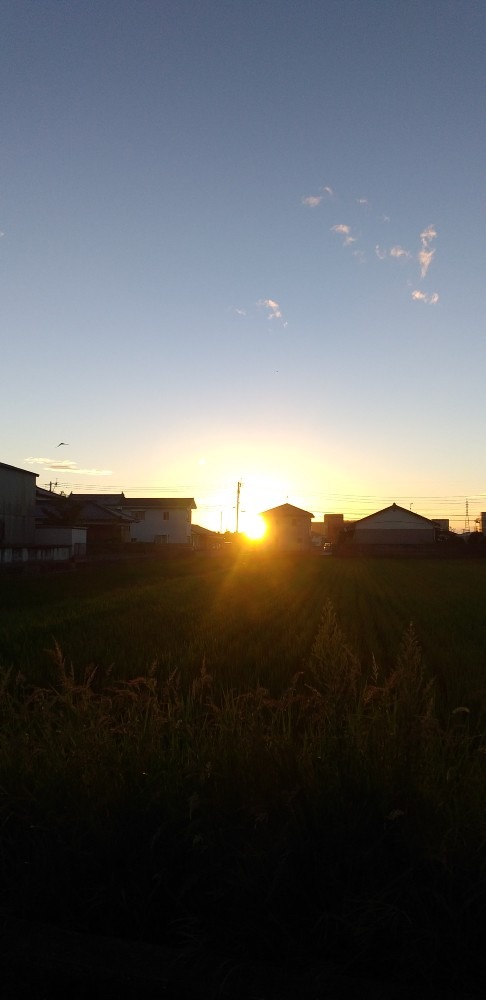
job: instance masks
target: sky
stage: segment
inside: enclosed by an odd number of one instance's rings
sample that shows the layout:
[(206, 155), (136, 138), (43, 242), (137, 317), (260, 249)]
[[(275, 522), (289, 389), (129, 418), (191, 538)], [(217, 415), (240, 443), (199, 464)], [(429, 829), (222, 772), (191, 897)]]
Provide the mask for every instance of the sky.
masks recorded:
[(38, 485), (77, 492), (125, 492), (127, 496), (189, 496), (197, 501), (192, 521), (217, 530), (234, 530), (237, 484), (241, 485), (240, 528), (256, 513), (288, 501), (321, 519), (329, 511), (355, 519), (395, 502), (429, 517), (447, 517), (459, 531), (486, 509), (486, 469), (482, 466), (486, 420), (485, 254), (486, 190), (485, 77), (486, 5), (480, 0), (168, 0), (4, 0), (0, 6), (0, 376), (0, 461), (38, 473)]

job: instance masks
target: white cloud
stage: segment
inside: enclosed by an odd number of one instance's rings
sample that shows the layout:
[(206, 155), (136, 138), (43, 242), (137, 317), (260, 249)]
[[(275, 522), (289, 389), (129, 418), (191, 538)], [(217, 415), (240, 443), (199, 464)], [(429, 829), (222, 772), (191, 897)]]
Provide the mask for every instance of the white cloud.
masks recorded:
[(378, 258), (378, 259), (383, 260), (386, 258), (387, 254), (387, 250), (383, 248), (382, 249), (379, 245), (375, 245), (375, 253)]
[(414, 290), (411, 294), (412, 299), (415, 301), (420, 301), (425, 304), (434, 305), (439, 301), (439, 294), (435, 292), (436, 293), (426, 293), (419, 290)]
[(410, 259), (411, 255), (410, 252), (402, 248), (402, 247), (398, 245), (390, 248), (390, 256), (394, 258), (401, 258)]
[(43, 466), (46, 470), (55, 472), (60, 471), (64, 471), (69, 473), (86, 475), (91, 476), (104, 476), (112, 474), (112, 470), (84, 469), (78, 468), (76, 463), (68, 460), (64, 460), (60, 461), (40, 456), (42, 457), (29, 457), (25, 459), (26, 463)]
[(359, 198), (357, 199), (356, 200), (357, 204), (364, 207), (369, 207), (369, 202), (367, 198)]
[(430, 224), (420, 235), (420, 237), (423, 242), (428, 244), (431, 240), (437, 238), (437, 232), (434, 226)]
[(421, 279), (425, 278), (426, 276), (435, 254), (435, 250), (428, 250), (422, 249), (418, 255), (418, 259), (420, 263)]
[(334, 193), (333, 189), (329, 186), (326, 186), (322, 189), (326, 195), (330, 198), (334, 198)]
[(418, 254), (418, 258), (420, 265), (422, 280), (426, 277), (429, 268), (435, 255), (435, 249), (430, 249), (430, 243), (437, 237), (437, 233), (433, 225), (430, 225), (420, 233), (420, 237), (422, 248)]
[(343, 224), (338, 224), (331, 227), (331, 231), (339, 235), (343, 236), (343, 245), (346, 246), (353, 244), (357, 241), (357, 236), (352, 235), (350, 226)]
[(306, 197), (302, 197), (302, 203), (308, 207), (313, 208), (318, 206), (322, 200), (322, 196), (310, 196)]
[(283, 315), (281, 311), (279, 303), (271, 299), (266, 299), (264, 300), (259, 300), (257, 305), (266, 308), (268, 311), (268, 319), (270, 320), (274, 319), (283, 320)]

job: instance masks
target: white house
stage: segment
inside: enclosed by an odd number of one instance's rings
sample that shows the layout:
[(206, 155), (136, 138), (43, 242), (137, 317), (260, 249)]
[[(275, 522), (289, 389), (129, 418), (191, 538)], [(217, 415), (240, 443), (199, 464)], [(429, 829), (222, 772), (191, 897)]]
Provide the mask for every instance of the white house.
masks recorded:
[(390, 506), (365, 517), (353, 523), (347, 530), (348, 540), (360, 545), (407, 545), (434, 544), (436, 539), (437, 527), (432, 520), (400, 506), (394, 503)]
[(190, 546), (192, 542), (191, 526), (192, 510), (196, 509), (194, 498), (125, 498), (123, 504), (123, 510), (134, 519), (131, 525), (131, 540), (135, 542), (146, 542), (160, 544), (181, 544)]
[(266, 547), (282, 551), (299, 551), (311, 549), (311, 522), (314, 514), (287, 503), (260, 513), (265, 525), (265, 534), (263, 540)]
[(128, 498), (123, 492), (116, 494), (71, 494), (69, 500), (95, 504), (107, 511), (111, 512), (128, 525), (126, 537), (118, 539), (127, 541), (163, 544), (184, 544), (191, 545), (191, 511), (197, 507), (193, 498)]

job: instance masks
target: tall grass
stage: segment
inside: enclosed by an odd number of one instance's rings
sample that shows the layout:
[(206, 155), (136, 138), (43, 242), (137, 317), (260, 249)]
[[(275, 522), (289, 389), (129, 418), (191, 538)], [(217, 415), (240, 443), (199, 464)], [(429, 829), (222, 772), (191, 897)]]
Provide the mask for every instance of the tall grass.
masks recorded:
[[(484, 786), (486, 757), (484, 699), (470, 705), (447, 702), (424, 658), (414, 624), (403, 630), (393, 662), (359, 656), (333, 603), (327, 598), (307, 640), (307, 654), (278, 688), (272, 673), (268, 685), (212, 669), (210, 662), (221, 663), (213, 647), (194, 669), (154, 659), (142, 673), (122, 678), (111, 665), (76, 667), (56, 641), (49, 650), (52, 671), (48, 684), (35, 683), (19, 669), (2, 668), (0, 701), (1, 869), (6, 903), (12, 908), (82, 928), (196, 949), (204, 947), (295, 966), (332, 960), (365, 973), (466, 986), (477, 981), (481, 970), (480, 920), (484, 898)], [(218, 614), (222, 614), (236, 581), (226, 579)], [(246, 613), (259, 622), (259, 610), (247, 600)]]

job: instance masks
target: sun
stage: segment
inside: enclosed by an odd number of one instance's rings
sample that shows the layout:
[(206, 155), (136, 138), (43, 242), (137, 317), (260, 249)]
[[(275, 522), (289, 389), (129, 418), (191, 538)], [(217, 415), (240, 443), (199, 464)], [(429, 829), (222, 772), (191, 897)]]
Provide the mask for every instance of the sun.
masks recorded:
[(248, 514), (245, 519), (244, 533), (249, 540), (253, 541), (257, 541), (262, 539), (265, 533), (266, 527), (264, 520), (260, 515), (254, 514)]

